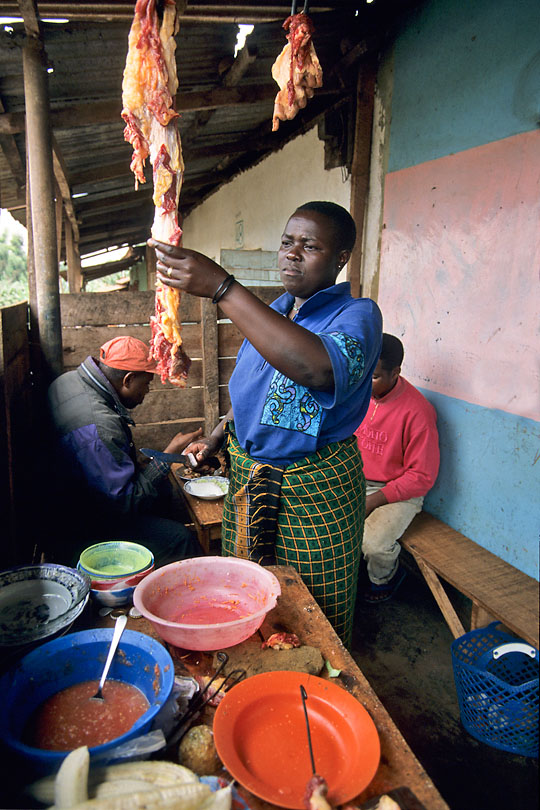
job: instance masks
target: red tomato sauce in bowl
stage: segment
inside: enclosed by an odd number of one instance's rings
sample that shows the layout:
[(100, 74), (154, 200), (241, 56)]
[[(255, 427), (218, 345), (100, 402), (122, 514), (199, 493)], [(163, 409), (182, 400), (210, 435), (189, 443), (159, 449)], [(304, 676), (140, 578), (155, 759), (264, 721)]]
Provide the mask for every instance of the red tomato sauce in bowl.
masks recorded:
[(103, 690), (104, 701), (90, 699), (96, 694), (99, 684), (98, 680), (85, 681), (62, 690), (50, 697), (36, 709), (30, 718), (24, 734), (25, 742), (29, 745), (46, 750), (69, 751), (84, 745), (94, 747), (110, 741), (126, 733), (138, 719), (151, 706), (143, 693), (136, 687), (127, 683), (110, 679), (106, 681)]

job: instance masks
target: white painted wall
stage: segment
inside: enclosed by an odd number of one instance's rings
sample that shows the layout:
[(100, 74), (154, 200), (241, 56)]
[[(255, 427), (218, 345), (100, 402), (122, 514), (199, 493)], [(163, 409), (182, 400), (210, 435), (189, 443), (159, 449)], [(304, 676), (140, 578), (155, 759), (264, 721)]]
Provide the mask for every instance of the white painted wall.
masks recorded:
[[(341, 168), (324, 171), (324, 143), (318, 139), (317, 128), (313, 127), (306, 135), (298, 137), (260, 164), (245, 172), (223, 187), (197, 208), (184, 221), (183, 246), (197, 250), (219, 262), (220, 249), (277, 250), (282, 232), (288, 218), (299, 205), (312, 200), (328, 200), (350, 208), (350, 179), (343, 180)], [(244, 245), (238, 245), (235, 240), (236, 224), (243, 220)]]

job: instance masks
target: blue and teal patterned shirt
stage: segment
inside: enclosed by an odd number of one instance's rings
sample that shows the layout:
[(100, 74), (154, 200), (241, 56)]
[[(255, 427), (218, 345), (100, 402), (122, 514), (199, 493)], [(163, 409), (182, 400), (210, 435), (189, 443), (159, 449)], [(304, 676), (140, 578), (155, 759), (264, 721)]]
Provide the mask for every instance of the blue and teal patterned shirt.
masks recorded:
[[(269, 365), (255, 348), (246, 339), (242, 344), (229, 385), (237, 438), (243, 449), (255, 460), (286, 466), (333, 442), (350, 437), (363, 419), (370, 401), (372, 374), (380, 353), (382, 336), (382, 316), (376, 303), (370, 299), (356, 299), (351, 296), (349, 282), (344, 282), (318, 292), (303, 304), (295, 318), (298, 324), (320, 336), (332, 361), (335, 383), (333, 391), (321, 392), (298, 385)], [(285, 316), (293, 304), (293, 296), (285, 293), (270, 306)]]

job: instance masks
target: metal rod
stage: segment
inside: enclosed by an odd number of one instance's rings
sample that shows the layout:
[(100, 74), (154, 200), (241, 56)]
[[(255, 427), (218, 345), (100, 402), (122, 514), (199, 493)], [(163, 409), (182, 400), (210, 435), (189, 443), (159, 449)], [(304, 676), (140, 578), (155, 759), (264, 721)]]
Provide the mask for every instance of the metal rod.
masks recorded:
[(305, 0), (305, 1), (302, 13), (304, 14), (308, 14), (309, 12), (309, 0)]
[(315, 775), (316, 771), (313, 751), (312, 746), (311, 734), (309, 721), (307, 711), (306, 702), (308, 698), (306, 691), (303, 685), (300, 685), (300, 689), (306, 725), (307, 734), (309, 750), (313, 775)]
[(291, 16), (294, 16), (297, 12), (297, 0), (292, 0), (291, 9)]

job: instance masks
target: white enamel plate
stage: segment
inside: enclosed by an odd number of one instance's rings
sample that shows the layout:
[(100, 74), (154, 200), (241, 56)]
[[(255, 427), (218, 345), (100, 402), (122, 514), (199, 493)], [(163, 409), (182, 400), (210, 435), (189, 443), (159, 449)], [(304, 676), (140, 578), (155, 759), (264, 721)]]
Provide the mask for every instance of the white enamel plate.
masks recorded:
[(211, 500), (222, 498), (227, 493), (229, 486), (229, 479), (221, 476), (202, 476), (202, 477), (186, 481), (184, 488), (187, 493), (194, 496), (202, 499)]

